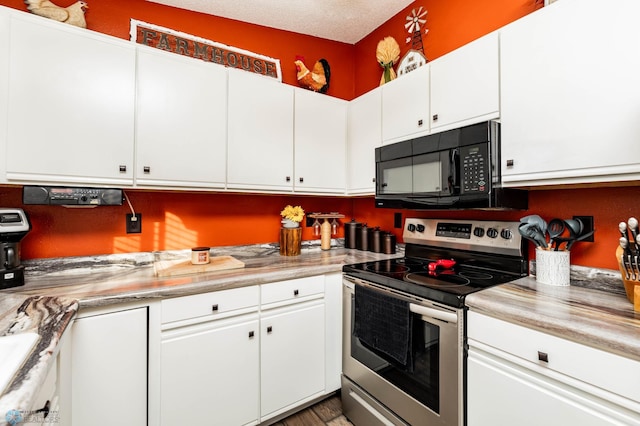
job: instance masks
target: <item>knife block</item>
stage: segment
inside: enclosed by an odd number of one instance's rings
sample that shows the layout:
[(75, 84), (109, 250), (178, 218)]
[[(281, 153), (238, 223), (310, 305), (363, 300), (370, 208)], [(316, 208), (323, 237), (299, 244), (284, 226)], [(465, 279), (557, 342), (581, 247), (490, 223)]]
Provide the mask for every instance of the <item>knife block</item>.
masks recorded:
[(635, 312), (640, 312), (640, 280), (633, 280), (633, 274), (629, 274), (623, 263), (622, 258), (624, 251), (620, 246), (616, 250), (616, 256), (621, 274), (622, 279), (627, 297), (629, 301), (633, 304)]

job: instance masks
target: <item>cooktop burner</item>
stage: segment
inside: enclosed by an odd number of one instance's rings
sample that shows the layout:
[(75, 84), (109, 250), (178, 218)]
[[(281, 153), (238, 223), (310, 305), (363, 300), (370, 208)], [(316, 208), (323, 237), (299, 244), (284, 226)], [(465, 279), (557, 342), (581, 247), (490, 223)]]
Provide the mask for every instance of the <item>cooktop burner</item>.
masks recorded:
[[(460, 307), (464, 306), (464, 297), (469, 294), (496, 285), (508, 282), (526, 275), (526, 256), (521, 239), (510, 230), (515, 229), (517, 234), (517, 223), (506, 222), (458, 221), (448, 221), (444, 222), (430, 219), (406, 219), (404, 235), (406, 257), (402, 258), (381, 260), (343, 266), (343, 272), (348, 275), (451, 306)], [(432, 244), (442, 242), (441, 246)]]

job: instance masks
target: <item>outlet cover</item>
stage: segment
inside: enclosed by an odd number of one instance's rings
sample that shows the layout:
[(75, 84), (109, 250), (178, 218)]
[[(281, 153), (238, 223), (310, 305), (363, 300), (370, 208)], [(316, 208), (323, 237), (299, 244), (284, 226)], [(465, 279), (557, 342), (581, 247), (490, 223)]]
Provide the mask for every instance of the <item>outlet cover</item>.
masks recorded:
[(394, 215), (394, 228), (398, 229), (402, 229), (403, 228), (402, 217), (402, 213), (398, 212), (395, 212)]
[[(582, 234), (584, 234), (590, 232), (594, 230), (594, 220), (593, 216), (573, 216), (573, 219), (579, 219), (583, 224), (583, 229)], [(584, 242), (594, 242), (594, 235), (589, 236), (591, 237), (586, 238), (580, 241)]]
[(142, 223), (142, 213), (135, 213), (135, 221), (134, 219), (134, 215), (129, 212), (126, 216), (126, 234), (137, 233), (141, 233)]

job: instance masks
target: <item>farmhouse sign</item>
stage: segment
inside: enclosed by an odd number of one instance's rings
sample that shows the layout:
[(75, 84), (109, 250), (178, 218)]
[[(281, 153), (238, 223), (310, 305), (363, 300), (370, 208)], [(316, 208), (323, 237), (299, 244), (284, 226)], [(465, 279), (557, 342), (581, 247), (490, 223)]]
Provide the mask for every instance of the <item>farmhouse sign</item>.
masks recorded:
[(280, 61), (272, 58), (191, 35), (144, 22), (131, 19), (131, 25), (130, 34), (131, 40), (137, 43), (200, 60), (211, 62), (225, 66), (267, 76), (282, 81)]

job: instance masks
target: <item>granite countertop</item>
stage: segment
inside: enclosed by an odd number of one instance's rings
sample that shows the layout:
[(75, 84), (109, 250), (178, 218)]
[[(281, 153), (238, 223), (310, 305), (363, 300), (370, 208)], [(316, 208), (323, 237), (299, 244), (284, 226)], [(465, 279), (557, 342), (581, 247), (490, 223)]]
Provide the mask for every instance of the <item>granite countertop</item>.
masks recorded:
[[(270, 244), (211, 248), (211, 256), (230, 255), (246, 264), (243, 268), (164, 278), (157, 278), (154, 273), (154, 261), (190, 259), (190, 250), (46, 259), (25, 262), (26, 286), (0, 291), (0, 337), (28, 331), (38, 332), (40, 339), (21, 368), (0, 396), (0, 417), (10, 409), (30, 410), (36, 391), (43, 383), (63, 335), (78, 310), (135, 302), (143, 302), (323, 274), (340, 272), (345, 264), (400, 257), (404, 254), (402, 245), (395, 256), (345, 249), (338, 245), (325, 252), (312, 242), (305, 242), (301, 256), (281, 257), (277, 244)], [(556, 287), (537, 284), (534, 278), (528, 277), (466, 296), (469, 309), (640, 361), (640, 313), (633, 312), (633, 305), (627, 300), (618, 271), (599, 270), (572, 266), (571, 287)]]
[(30, 411), (38, 389), (43, 384), (67, 328), (78, 311), (83, 309), (188, 295), (323, 274), (341, 272), (342, 265), (403, 256), (403, 247), (399, 245), (397, 254), (387, 255), (342, 248), (339, 241), (334, 241), (332, 250), (322, 251), (316, 241), (304, 242), (301, 256), (280, 256), (278, 244), (269, 244), (211, 248), (211, 257), (229, 255), (245, 263), (243, 268), (163, 278), (155, 277), (154, 266), (155, 261), (190, 259), (190, 250), (44, 259), (25, 261), (25, 285), (0, 291), (0, 337), (35, 331), (40, 336), (31, 352), (27, 355), (22, 366), (4, 390), (0, 390), (0, 425), (4, 424), (4, 416), (9, 410)]
[(531, 328), (569, 340), (629, 358), (640, 361), (640, 312), (634, 312), (633, 304), (628, 300), (618, 271), (600, 270), (576, 266), (571, 266), (571, 285), (561, 287), (537, 283), (534, 277), (527, 277), (467, 296), (466, 303), (470, 310)]

